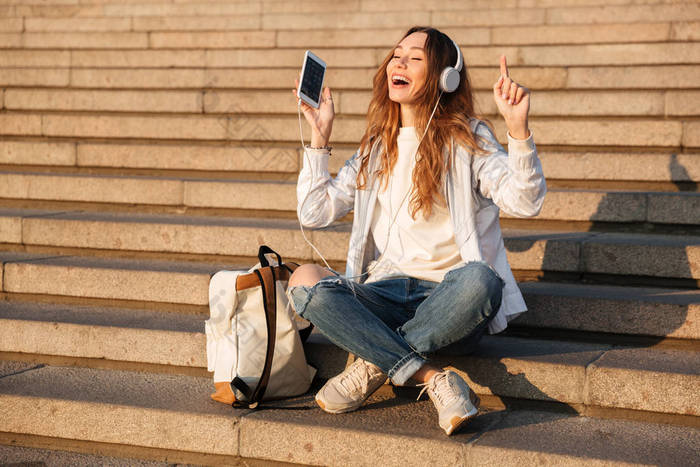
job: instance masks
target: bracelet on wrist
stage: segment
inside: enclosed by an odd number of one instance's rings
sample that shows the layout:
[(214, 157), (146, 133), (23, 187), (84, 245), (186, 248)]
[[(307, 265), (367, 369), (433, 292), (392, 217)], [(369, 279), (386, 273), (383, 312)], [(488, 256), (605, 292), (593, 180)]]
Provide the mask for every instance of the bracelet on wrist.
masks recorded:
[(332, 149), (332, 147), (328, 145), (326, 145), (322, 147), (314, 147), (310, 145), (305, 146), (309, 149), (316, 150), (326, 150), (330, 152)]

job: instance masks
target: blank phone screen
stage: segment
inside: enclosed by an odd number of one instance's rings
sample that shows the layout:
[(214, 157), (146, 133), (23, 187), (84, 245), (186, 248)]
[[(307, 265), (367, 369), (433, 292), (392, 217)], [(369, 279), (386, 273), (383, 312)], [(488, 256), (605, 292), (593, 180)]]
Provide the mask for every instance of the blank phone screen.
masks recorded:
[(304, 73), (301, 86), (301, 92), (313, 99), (314, 101), (319, 102), (324, 72), (324, 67), (310, 57), (307, 57)]

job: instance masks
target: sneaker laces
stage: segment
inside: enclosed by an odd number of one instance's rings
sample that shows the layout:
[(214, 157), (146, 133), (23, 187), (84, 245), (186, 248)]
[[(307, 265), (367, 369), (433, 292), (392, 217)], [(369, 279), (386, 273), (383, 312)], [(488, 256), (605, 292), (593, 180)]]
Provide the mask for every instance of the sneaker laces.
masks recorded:
[(434, 375), (428, 382), (417, 384), (423, 387), (418, 396), (418, 401), (425, 391), (427, 391), (432, 400), (436, 402), (443, 407), (453, 402), (458, 399), (458, 395), (453, 391), (448, 378), (449, 371), (445, 371)]
[(358, 392), (358, 388), (362, 394), (368, 390), (368, 384), (372, 376), (370, 373), (370, 367), (362, 360), (358, 360), (352, 364), (352, 368), (348, 371), (342, 374), (337, 385), (345, 391), (345, 396)]

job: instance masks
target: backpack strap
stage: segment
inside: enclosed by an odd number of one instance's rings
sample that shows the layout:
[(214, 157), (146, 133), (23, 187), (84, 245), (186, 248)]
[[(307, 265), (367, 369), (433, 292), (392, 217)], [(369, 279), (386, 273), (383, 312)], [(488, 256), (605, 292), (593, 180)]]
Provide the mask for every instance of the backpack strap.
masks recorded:
[[(258, 256), (262, 267), (249, 274), (239, 276), (236, 285), (237, 291), (260, 285), (263, 296), (263, 305), (265, 314), (267, 333), (267, 345), (265, 361), (262, 373), (256, 388), (252, 389), (237, 375), (230, 384), (240, 391), (246, 397), (249, 408), (255, 409), (263, 398), (270, 378), (276, 339), (276, 306), (277, 302), (276, 291), (276, 280), (287, 280), (293, 271), (299, 266), (295, 263), (283, 264), (280, 255), (270, 248), (264, 245), (260, 247)], [(307, 328), (300, 330), (301, 342), (305, 342), (311, 333), (314, 325), (310, 324)], [(274, 254), (278, 257), (278, 266), (270, 266), (265, 256), (268, 252)]]
[(270, 378), (276, 338), (276, 278), (275, 272), (273, 267), (264, 267), (257, 270), (253, 271), (257, 276), (261, 285), (261, 289), (263, 296), (263, 305), (265, 314), (267, 333), (267, 347), (265, 360), (262, 373), (256, 388), (252, 390), (241, 378), (235, 377), (231, 384), (243, 393), (247, 399), (248, 407), (252, 409), (257, 407), (259, 403), (263, 398)]
[(276, 256), (278, 265), (282, 265), (282, 260), (280, 255), (276, 252), (266, 245), (260, 245), (258, 253), (258, 257), (261, 267), (266, 267), (270, 265), (269, 262), (265, 256), (267, 254), (273, 254)]

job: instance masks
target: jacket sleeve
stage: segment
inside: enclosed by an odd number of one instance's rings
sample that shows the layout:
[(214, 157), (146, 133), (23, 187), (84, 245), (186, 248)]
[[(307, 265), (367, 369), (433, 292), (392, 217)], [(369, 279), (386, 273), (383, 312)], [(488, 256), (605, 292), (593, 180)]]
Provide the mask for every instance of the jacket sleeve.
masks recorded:
[(337, 219), (347, 214), (353, 208), (355, 195), (357, 170), (359, 159), (357, 153), (345, 163), (335, 178), (331, 178), (328, 170), (329, 150), (313, 149), (306, 147), (297, 185), (297, 215), (302, 225), (311, 228), (319, 228), (327, 226)]
[(508, 133), (508, 154), (504, 151), (503, 147), (499, 144), (490, 128), (484, 122), (479, 122), (476, 128), (476, 135), (482, 147), (488, 154), (474, 155), (472, 161), (472, 172), (473, 180), (482, 196), (489, 198), (502, 210), (508, 214), (517, 217), (534, 217), (540, 212), (546, 192), (546, 184), (542, 168), (531, 133), (527, 140), (519, 140), (512, 138)]

